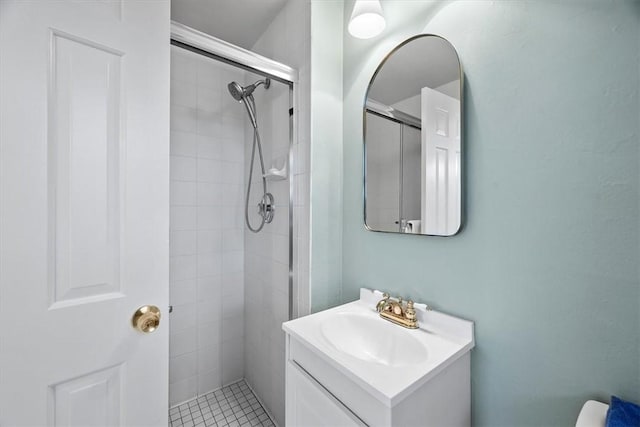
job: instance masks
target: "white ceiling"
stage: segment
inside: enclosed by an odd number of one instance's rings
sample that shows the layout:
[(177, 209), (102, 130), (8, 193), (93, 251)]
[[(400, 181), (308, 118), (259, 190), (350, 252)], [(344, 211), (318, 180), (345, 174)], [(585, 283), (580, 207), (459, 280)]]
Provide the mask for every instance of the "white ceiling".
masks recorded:
[(193, 28), (247, 49), (251, 49), (259, 37), (265, 30), (285, 4), (287, 0), (171, 0), (171, 19)]

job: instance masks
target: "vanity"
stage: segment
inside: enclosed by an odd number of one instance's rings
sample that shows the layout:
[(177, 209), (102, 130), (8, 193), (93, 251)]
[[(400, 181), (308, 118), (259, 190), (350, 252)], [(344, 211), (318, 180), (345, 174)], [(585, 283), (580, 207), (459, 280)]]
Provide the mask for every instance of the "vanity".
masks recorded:
[(470, 352), (474, 345), (473, 322), (457, 318), (428, 308), (420, 304), (411, 305), (417, 321), (417, 329), (409, 329), (383, 319), (376, 307), (384, 300), (383, 293), (362, 288), (359, 300), (284, 323), (283, 328), (286, 334), (286, 426), (470, 426)]

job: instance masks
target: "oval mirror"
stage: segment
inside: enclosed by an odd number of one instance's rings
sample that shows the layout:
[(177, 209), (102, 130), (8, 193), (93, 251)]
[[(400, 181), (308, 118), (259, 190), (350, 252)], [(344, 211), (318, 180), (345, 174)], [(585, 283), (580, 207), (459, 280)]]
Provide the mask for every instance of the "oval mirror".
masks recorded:
[(367, 92), (364, 113), (364, 218), (367, 229), (375, 231), (444, 236), (454, 235), (460, 230), (462, 214), (461, 131), (462, 73), (460, 61), (454, 48), (445, 38), (432, 35), (419, 35), (400, 44), (381, 62), (371, 80)]

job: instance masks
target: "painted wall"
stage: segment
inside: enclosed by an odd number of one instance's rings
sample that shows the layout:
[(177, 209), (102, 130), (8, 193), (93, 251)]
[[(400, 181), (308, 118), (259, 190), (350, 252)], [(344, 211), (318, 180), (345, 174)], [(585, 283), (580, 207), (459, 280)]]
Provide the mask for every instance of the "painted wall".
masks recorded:
[[(385, 34), (367, 42), (344, 36), (344, 132), (343, 301), (355, 299), (360, 286), (382, 289), (432, 304), (440, 310), (475, 320), (477, 345), (472, 357), (473, 425), (502, 426), (572, 425), (585, 399), (593, 398), (608, 401), (610, 393), (640, 402), (640, 300), (638, 271), (639, 249), (639, 57), (640, 1), (557, 1), (461, 1), (453, 2), (383, 1), (388, 26)], [(457, 48), (465, 69), (466, 227), (458, 236), (447, 238), (383, 234), (364, 231), (362, 216), (362, 103), (367, 84), (378, 62), (399, 42), (419, 32), (443, 35)], [(354, 2), (346, 0), (344, 12), (348, 19)]]
[(310, 219), (311, 223), (310, 282), (311, 311), (315, 312), (339, 304), (341, 299), (342, 265), (342, 164), (342, 133), (343, 123), (342, 82), (343, 72), (342, 43), (343, 8), (342, 1), (311, 0), (311, 71), (310, 114), (311, 126), (311, 171), (310, 194), (312, 198)]

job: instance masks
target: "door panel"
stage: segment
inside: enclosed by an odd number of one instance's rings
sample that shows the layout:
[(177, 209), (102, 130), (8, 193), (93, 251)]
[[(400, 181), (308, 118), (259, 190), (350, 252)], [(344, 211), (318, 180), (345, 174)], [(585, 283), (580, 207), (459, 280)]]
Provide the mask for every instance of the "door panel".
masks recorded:
[[(169, 0), (145, 2), (131, 0), (79, 2), (75, 1), (33, 2), (3, 0), (0, 4), (0, 198), (0, 425), (166, 425), (168, 369), (168, 252), (169, 206)], [(145, 303), (159, 306), (165, 315), (158, 330), (148, 336), (132, 328), (130, 319), (136, 309)]]
[(422, 214), (423, 233), (434, 235), (452, 235), (456, 233), (460, 225), (460, 210), (461, 206), (460, 183), (460, 144), (459, 123), (460, 101), (430, 88), (422, 88), (422, 119), (423, 171), (422, 186), (424, 195), (422, 209)]
[(53, 31), (52, 35), (51, 68), (51, 91), (49, 101), (50, 120), (49, 161), (49, 221), (53, 227), (50, 233), (51, 263), (56, 273), (52, 279), (53, 303), (75, 301), (84, 298), (97, 299), (122, 295), (120, 291), (120, 207), (122, 203), (120, 159), (120, 120), (122, 112), (120, 74), (122, 54), (91, 42)]

